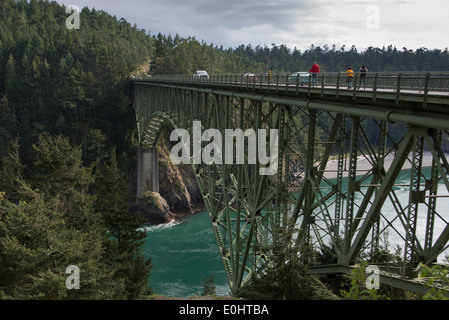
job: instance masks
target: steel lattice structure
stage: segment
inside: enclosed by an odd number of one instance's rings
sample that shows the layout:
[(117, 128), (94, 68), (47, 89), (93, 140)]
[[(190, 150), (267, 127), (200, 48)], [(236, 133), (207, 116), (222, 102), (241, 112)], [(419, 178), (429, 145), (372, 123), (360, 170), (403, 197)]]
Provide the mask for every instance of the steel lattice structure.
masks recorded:
[[(403, 260), (389, 276), (391, 269), (383, 269), (382, 281), (413, 290), (418, 263), (429, 264), (436, 262), (449, 245), (449, 164), (441, 145), (449, 140), (449, 75), (421, 74), (376, 74), (368, 77), (366, 90), (342, 88), (339, 74), (320, 75), (318, 86), (289, 83), (287, 75), (276, 75), (271, 78), (249, 83), (234, 75), (217, 75), (203, 80), (189, 76), (176, 76), (133, 80), (133, 84), (139, 139), (142, 149), (155, 147), (163, 123), (168, 123), (174, 128), (192, 129), (193, 121), (201, 121), (202, 129), (217, 128), (224, 138), (226, 129), (277, 129), (279, 133), (279, 149), (276, 174), (260, 175), (261, 163), (217, 164), (191, 163), (204, 199), (232, 293), (243, 285), (270, 260), (270, 248), (276, 245), (308, 245), (318, 250), (331, 249), (337, 258), (332, 265), (311, 265), (312, 273), (340, 272), (354, 265), (360, 256), (382, 267), (379, 252), (385, 245), (385, 239), (395, 237), (397, 245), (402, 248)], [(399, 173), (409, 167), (408, 181), (398, 181)], [(409, 195), (400, 200), (399, 193)], [(357, 166), (365, 161), (363, 170)]]

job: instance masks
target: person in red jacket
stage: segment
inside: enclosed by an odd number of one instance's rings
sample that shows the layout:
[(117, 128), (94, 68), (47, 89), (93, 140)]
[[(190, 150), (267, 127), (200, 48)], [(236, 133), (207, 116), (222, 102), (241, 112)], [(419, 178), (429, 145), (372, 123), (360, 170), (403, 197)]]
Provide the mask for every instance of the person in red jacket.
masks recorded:
[(317, 84), (317, 78), (319, 71), (320, 73), (320, 69), (319, 64), (318, 66), (315, 60), (313, 64), (313, 65), (310, 70), (309, 73), (311, 73), (312, 77), (312, 84), (315, 85)]

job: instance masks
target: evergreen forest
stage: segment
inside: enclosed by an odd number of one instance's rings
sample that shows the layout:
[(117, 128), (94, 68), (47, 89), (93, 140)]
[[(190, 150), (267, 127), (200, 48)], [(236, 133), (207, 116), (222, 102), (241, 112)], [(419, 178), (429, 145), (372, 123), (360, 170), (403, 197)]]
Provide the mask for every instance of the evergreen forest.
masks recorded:
[[(122, 19), (118, 19), (102, 11), (82, 9), (80, 29), (67, 29), (66, 24), (67, 14), (65, 8), (54, 2), (1, 0), (0, 5), (0, 197), (0, 299), (137, 299), (151, 292), (147, 285), (152, 261), (142, 255), (141, 248), (146, 234), (139, 229), (144, 222), (140, 214), (129, 209), (133, 201), (128, 166), (134, 162), (134, 153), (135, 117), (129, 95), (128, 78), (154, 55), (153, 39), (141, 30)], [(66, 272), (66, 267), (76, 265), (80, 271), (80, 290), (68, 290), (65, 282), (71, 274)]]
[(151, 74), (190, 74), (199, 69), (204, 69), (211, 73), (242, 73), (246, 72), (263, 73), (270, 71), (291, 73), (299, 71), (309, 71), (314, 61), (319, 64), (322, 72), (338, 72), (346, 70), (349, 65), (357, 69), (366, 64), (370, 72), (387, 72), (410, 71), (416, 72), (449, 71), (449, 52), (447, 47), (443, 49), (435, 49), (421, 48), (414, 50), (403, 48), (399, 49), (391, 45), (382, 48), (370, 47), (360, 52), (354, 45), (348, 49), (345, 45), (337, 49), (336, 45), (319, 47), (312, 44), (309, 48), (303, 51), (283, 45), (272, 44), (271, 47), (258, 45), (254, 47), (250, 44), (227, 49), (203, 42), (199, 42), (195, 37), (182, 38), (177, 36), (159, 34), (153, 37), (156, 51), (151, 63)]
[[(80, 29), (68, 29), (66, 8), (53, 1), (33, 0), (1, 0), (0, 5), (0, 299), (139, 299), (151, 293), (148, 282), (152, 265), (151, 259), (144, 257), (141, 248), (146, 235), (140, 228), (145, 221), (141, 213), (132, 209), (135, 201), (135, 181), (137, 140), (135, 118), (130, 83), (130, 77), (150, 74), (189, 74), (202, 68), (211, 73), (280, 72), (308, 71), (313, 61), (317, 61), (324, 71), (340, 71), (348, 65), (367, 65), (370, 70), (385, 71), (449, 71), (449, 49), (398, 49), (394, 47), (370, 48), (360, 53), (356, 48), (311, 47), (303, 52), (280, 45), (253, 47), (249, 44), (227, 49), (195, 38), (150, 33), (125, 20), (96, 9), (82, 8)], [(77, 265), (82, 272), (80, 290), (66, 290), (66, 267)]]

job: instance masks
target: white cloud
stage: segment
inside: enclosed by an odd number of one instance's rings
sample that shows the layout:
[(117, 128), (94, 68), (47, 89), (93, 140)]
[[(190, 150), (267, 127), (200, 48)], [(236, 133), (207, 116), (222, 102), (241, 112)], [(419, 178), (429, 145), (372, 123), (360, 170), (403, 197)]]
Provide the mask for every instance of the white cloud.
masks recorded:
[[(62, 4), (101, 9), (119, 18), (123, 17), (129, 22), (154, 34), (160, 32), (164, 34), (178, 34), (185, 37), (194, 35), (197, 39), (227, 47), (233, 47), (243, 44), (262, 45), (285, 44), (291, 48), (306, 49), (312, 44), (322, 46), (326, 44), (330, 46), (334, 44), (338, 47), (344, 44), (348, 47), (355, 45), (359, 50), (371, 46), (395, 45), (399, 48), (406, 47), (412, 50), (421, 47), (444, 49), (449, 46), (448, 40), (449, 26), (446, 21), (449, 17), (449, 1), (445, 0), (271, 0), (132, 0), (125, 1), (97, 0), (92, 1), (82, 0), (56, 0)], [(372, 11), (366, 12), (371, 5), (379, 10), (379, 29), (370, 30), (366, 26), (366, 21), (371, 18)]]

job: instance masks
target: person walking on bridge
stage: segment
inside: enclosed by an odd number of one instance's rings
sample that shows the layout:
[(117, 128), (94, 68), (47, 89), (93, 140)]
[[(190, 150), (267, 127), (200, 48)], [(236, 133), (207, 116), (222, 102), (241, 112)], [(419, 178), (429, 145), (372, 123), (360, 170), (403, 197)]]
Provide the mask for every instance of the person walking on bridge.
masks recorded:
[(360, 77), (359, 88), (358, 86), (359, 90), (362, 84), (363, 84), (364, 89), (366, 89), (366, 75), (368, 71), (368, 70), (364, 64), (360, 69)]
[(319, 71), (320, 73), (320, 69), (319, 65), (317, 65), (316, 61), (314, 61), (312, 66), (309, 72), (310, 74), (311, 72), (312, 80), (312, 84), (316, 86), (317, 84), (317, 78)]
[(349, 90), (352, 86), (352, 82), (354, 77), (354, 71), (353, 71), (351, 66), (349, 66), (347, 70), (343, 73), (345, 73), (347, 77), (347, 87)]

